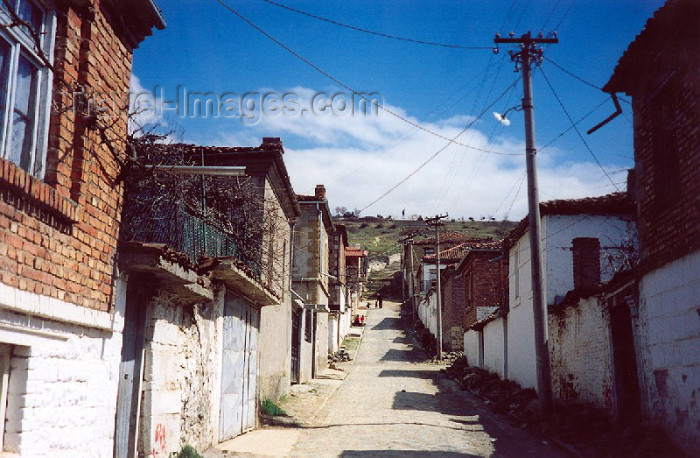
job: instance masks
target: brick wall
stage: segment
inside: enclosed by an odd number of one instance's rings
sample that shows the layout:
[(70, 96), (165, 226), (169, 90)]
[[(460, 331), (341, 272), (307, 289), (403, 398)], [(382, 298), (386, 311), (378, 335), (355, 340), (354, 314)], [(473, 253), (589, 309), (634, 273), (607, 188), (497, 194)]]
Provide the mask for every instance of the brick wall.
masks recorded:
[(453, 274), (446, 279), (442, 298), (443, 306), (442, 316), (443, 332), (443, 344), (446, 350), (461, 350), (463, 347), (463, 321), (465, 301), (465, 296), (464, 279), (462, 275), (455, 275), (453, 270)]
[[(113, 264), (118, 234), (122, 187), (114, 182), (119, 172), (118, 165), (104, 139), (118, 152), (122, 152), (127, 131), (127, 111), (109, 102), (107, 114), (110, 127), (103, 135), (71, 110), (52, 114), (50, 120), (46, 169), (43, 182), (8, 161), (0, 159), (0, 281), (9, 286), (90, 308), (105, 311), (111, 309)], [(91, 92), (119, 97), (122, 105), (128, 91), (132, 60), (132, 50), (113, 28), (104, 2), (95, 10), (67, 8), (58, 11), (54, 61), (57, 72), (54, 78), (53, 101), (58, 106), (71, 106), (73, 97), (62, 80), (72, 87), (81, 85)]]
[[(700, 248), (700, 133), (697, 128), (700, 123), (700, 70), (692, 59), (681, 62), (672, 48), (688, 45), (684, 43), (678, 45), (668, 42), (666, 46), (658, 46), (648, 57), (654, 64), (645, 76), (645, 81), (633, 94), (635, 161), (635, 181), (638, 200), (638, 215), (641, 261), (657, 266)], [(664, 161), (677, 162), (670, 165)], [(693, 54), (688, 49), (688, 56)]]
[(495, 251), (471, 251), (462, 265), (461, 270), (464, 276), (464, 295), (465, 299), (464, 322), (465, 329), (477, 322), (477, 308), (486, 307), (501, 307), (507, 304), (508, 291), (507, 282), (508, 262), (505, 256), (499, 259), (500, 253)]

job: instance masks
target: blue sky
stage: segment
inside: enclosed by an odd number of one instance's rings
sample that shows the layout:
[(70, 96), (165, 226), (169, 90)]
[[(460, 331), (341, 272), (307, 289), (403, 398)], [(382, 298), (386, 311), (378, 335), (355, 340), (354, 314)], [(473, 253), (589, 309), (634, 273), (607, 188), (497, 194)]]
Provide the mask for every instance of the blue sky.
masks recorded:
[[(473, 122), (457, 141), (478, 149), (451, 144), (393, 192), (363, 211), (367, 215), (431, 214), (448, 212), (452, 217), (488, 217), (518, 219), (526, 214), (523, 155), (524, 141), (522, 113), (512, 112), (510, 127), (500, 126), (491, 114), (521, 103), (522, 83), (506, 91), (518, 77), (504, 47), (497, 56), (489, 49), (455, 49), (394, 40), (350, 30), (299, 14), (259, 0), (227, 1), (232, 8), (343, 84), (361, 92), (380, 94), (387, 111), (369, 115), (313, 114), (298, 116), (259, 114), (244, 122), (235, 116), (186, 116), (166, 113), (160, 121), (177, 130), (180, 140), (206, 145), (256, 146), (264, 136), (281, 137), (286, 149), (285, 159), (296, 193), (310, 193), (318, 182), (326, 185), (331, 206), (362, 209), (412, 173), (429, 158), (448, 144), (443, 137), (452, 138)], [(279, 0), (287, 6), (362, 28), (417, 40), (491, 48), (495, 32), (558, 31), (560, 42), (545, 49), (545, 57), (596, 86), (604, 86), (621, 54), (663, 1), (641, 0), (357, 1), (348, 2)], [(213, 0), (170, 0), (159, 2), (168, 26), (147, 39), (134, 54), (134, 87), (173, 101), (183, 90), (216, 94), (292, 94), (303, 108), (319, 93), (351, 92), (309, 66)], [(534, 76), (537, 141), (540, 147), (557, 139), (538, 154), (542, 200), (599, 195), (614, 191), (614, 185), (624, 190), (625, 169), (633, 164), (631, 107), (623, 102), (624, 114), (590, 137), (584, 131), (609, 115), (614, 108), (603, 93), (576, 80), (546, 60)], [(574, 121), (593, 111), (578, 127), (591, 149), (606, 171), (607, 177), (574, 130), (558, 136), (572, 126), (542, 75), (546, 75)], [(505, 91), (505, 95), (490, 109), (485, 109)]]

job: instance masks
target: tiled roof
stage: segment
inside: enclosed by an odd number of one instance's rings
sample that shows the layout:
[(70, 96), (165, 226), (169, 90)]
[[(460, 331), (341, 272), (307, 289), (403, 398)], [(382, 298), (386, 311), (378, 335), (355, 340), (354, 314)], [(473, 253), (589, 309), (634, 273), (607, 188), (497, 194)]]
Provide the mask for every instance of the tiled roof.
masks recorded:
[[(460, 261), (467, 255), (470, 250), (479, 249), (496, 249), (501, 247), (503, 241), (494, 241), (490, 239), (473, 239), (468, 242), (463, 243), (453, 247), (440, 251), (440, 260), (447, 263)], [(436, 254), (431, 254), (423, 257), (424, 261), (431, 261), (436, 260)]]
[[(663, 41), (667, 47), (670, 42), (690, 45), (700, 43), (700, 27), (698, 27), (698, 17), (700, 17), (700, 3), (696, 0), (669, 0), (647, 20), (644, 28), (630, 44), (619, 60), (610, 79), (603, 89), (606, 92), (628, 92), (639, 80), (638, 75), (644, 72), (646, 66), (653, 65), (652, 59), (658, 52)], [(695, 55), (689, 51), (686, 55), (688, 59), (694, 59)]]
[[(467, 242), (482, 241), (484, 239), (477, 239), (466, 234), (460, 232), (452, 231), (447, 231), (440, 234), (440, 244), (458, 244)], [(435, 236), (427, 239), (416, 241), (415, 240), (414, 245), (420, 246), (429, 245), (435, 245), (436, 241)]]
[[(604, 196), (583, 198), (579, 199), (557, 200), (548, 201), (540, 203), (540, 210), (541, 216), (548, 215), (633, 215), (635, 211), (634, 203), (630, 197), (626, 192), (616, 192)], [(527, 231), (529, 222), (527, 215), (508, 236), (505, 240), (506, 249), (510, 246)]]
[(598, 197), (592, 197), (577, 199), (555, 200), (548, 201), (540, 203), (540, 210), (542, 214), (630, 214), (634, 212), (634, 204), (626, 192), (618, 192)]
[(360, 248), (351, 247), (347, 247), (346, 246), (345, 251), (346, 256), (356, 257), (367, 256), (368, 252)]

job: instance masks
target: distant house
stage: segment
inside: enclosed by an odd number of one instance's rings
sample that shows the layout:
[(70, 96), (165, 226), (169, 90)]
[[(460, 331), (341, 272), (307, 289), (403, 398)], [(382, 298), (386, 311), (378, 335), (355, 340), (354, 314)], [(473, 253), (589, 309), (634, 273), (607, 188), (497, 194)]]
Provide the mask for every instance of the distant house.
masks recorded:
[(348, 239), (345, 225), (335, 224), (336, 231), (332, 234), (330, 243), (329, 276), (331, 293), (329, 306), (330, 310), (329, 319), (329, 339), (328, 343), (330, 352), (334, 353), (338, 351), (343, 339), (347, 334), (351, 325), (351, 308), (349, 298), (349, 289), (347, 279), (346, 256), (346, 249), (348, 246)]
[(350, 246), (345, 249), (348, 290), (349, 292), (348, 299), (350, 303), (352, 320), (357, 314), (366, 286), (368, 271), (368, 252), (360, 248)]
[[(443, 345), (444, 349), (461, 349), (464, 331), (463, 324), (465, 301), (465, 293), (462, 275), (455, 270), (471, 250), (477, 249), (493, 244), (490, 239), (482, 239), (468, 238), (461, 234), (456, 233), (448, 235), (448, 243), (452, 243), (457, 240), (468, 240), (440, 251), (440, 272), (445, 281), (441, 286), (442, 290), (441, 300)], [(417, 312), (418, 316), (433, 335), (437, 336), (437, 331), (439, 327), (437, 312), (437, 256), (431, 253), (423, 256), (418, 272), (422, 287), (420, 300), (417, 305)]]
[(289, 289), (291, 222), (299, 212), (281, 157), (281, 142), (264, 141), (260, 147), (240, 148), (211, 148), (188, 145), (163, 145), (136, 141), (137, 154), (161, 161), (204, 162), (204, 167), (245, 164), (246, 177), (186, 177), (167, 171), (147, 173), (128, 179), (120, 249), (121, 294), (126, 304), (122, 368), (117, 409), (117, 456), (148, 455), (165, 457), (180, 450), (185, 442), (201, 450), (255, 428), (260, 398), (284, 394), (290, 385), (291, 309)]
[(319, 371), (327, 368), (328, 360), (329, 328), (329, 317), (331, 297), (331, 282), (330, 265), (332, 238), (336, 230), (326, 196), (326, 188), (317, 184), (314, 195), (297, 195), (301, 213), (294, 227), (294, 254), (292, 268), (293, 289), (305, 306), (303, 320), (304, 336), (299, 355), (300, 360), (298, 381), (302, 382), (315, 377)]
[(630, 177), (630, 190), (637, 206), (640, 248), (640, 261), (635, 275), (639, 278), (637, 299), (621, 305), (632, 324), (638, 368), (641, 410), (646, 417), (662, 425), (671, 437), (691, 455), (700, 449), (700, 405), (697, 400), (700, 395), (700, 234), (700, 134), (697, 127), (700, 123), (700, 71), (696, 59), (700, 52), (700, 3), (693, 0), (669, 0), (648, 20), (644, 29), (628, 47), (603, 90), (610, 93), (622, 92), (631, 96), (634, 123), (635, 166)]
[(128, 93), (134, 51), (153, 30), (165, 28), (165, 21), (152, 0), (52, 1), (4, 0), (0, 6), (0, 308), (0, 456), (111, 456), (114, 450), (117, 391), (122, 376), (120, 372), (124, 303), (116, 266), (120, 206), (123, 198), (122, 165), (128, 156), (126, 149), (128, 111), (122, 103)]
[(463, 293), (462, 321), (461, 326), (467, 338), (463, 343), (470, 364), (485, 367), (504, 376), (506, 372), (504, 351), (502, 339), (496, 338), (497, 342), (491, 342), (483, 337), (492, 338), (493, 333), (483, 331), (484, 327), (490, 322), (490, 318), (503, 315), (492, 315), (497, 312), (507, 312), (508, 306), (508, 257), (503, 254), (503, 242), (491, 242), (470, 250), (457, 267), (455, 276), (459, 275), (461, 280)]

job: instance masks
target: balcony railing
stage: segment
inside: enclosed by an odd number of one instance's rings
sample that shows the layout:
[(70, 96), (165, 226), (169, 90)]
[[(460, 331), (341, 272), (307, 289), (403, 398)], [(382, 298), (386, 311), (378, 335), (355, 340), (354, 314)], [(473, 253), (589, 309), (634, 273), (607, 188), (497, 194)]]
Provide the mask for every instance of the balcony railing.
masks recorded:
[(173, 250), (185, 254), (190, 262), (196, 266), (203, 257), (234, 257), (244, 262), (256, 278), (260, 279), (261, 271), (260, 264), (241, 250), (234, 238), (219, 228), (175, 205), (150, 206), (136, 204), (127, 200), (122, 227), (122, 239), (126, 241), (133, 241), (164, 244)]

